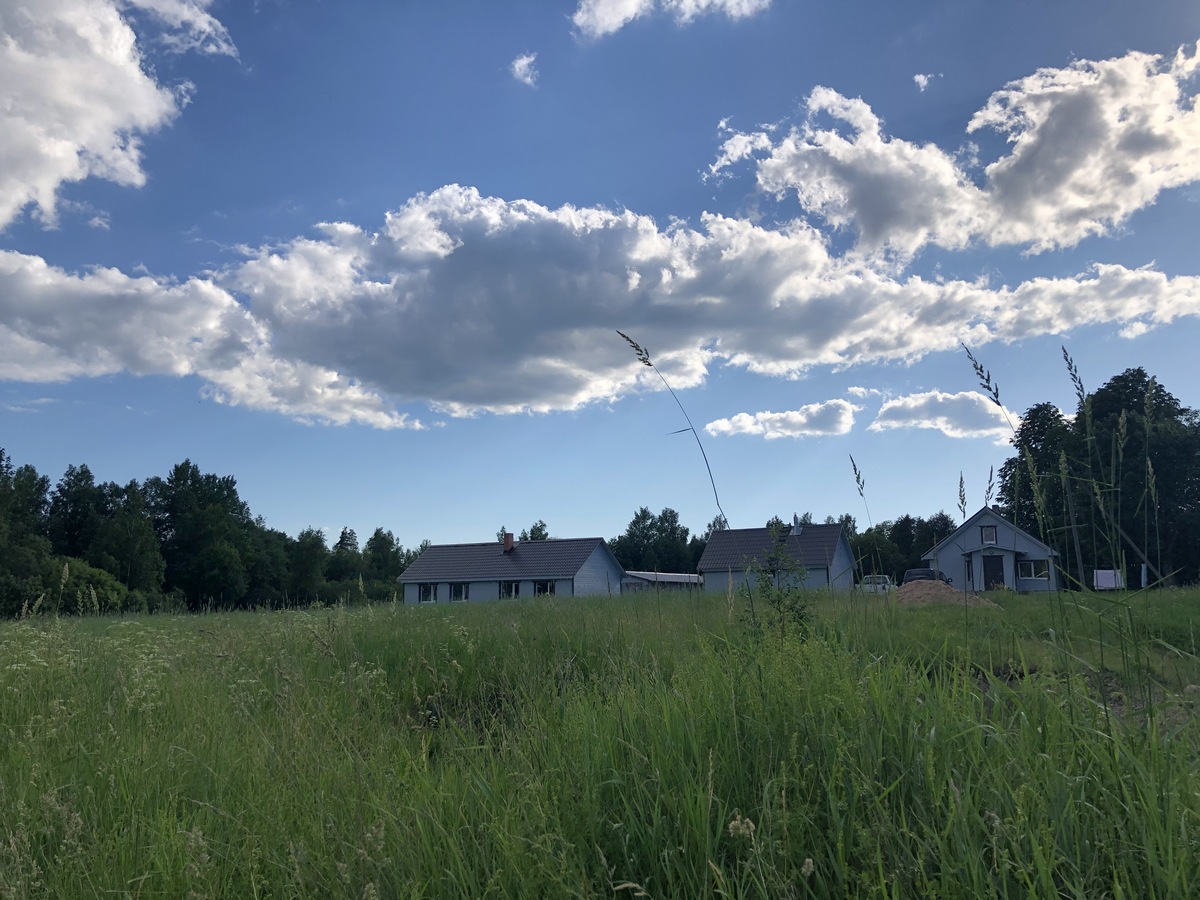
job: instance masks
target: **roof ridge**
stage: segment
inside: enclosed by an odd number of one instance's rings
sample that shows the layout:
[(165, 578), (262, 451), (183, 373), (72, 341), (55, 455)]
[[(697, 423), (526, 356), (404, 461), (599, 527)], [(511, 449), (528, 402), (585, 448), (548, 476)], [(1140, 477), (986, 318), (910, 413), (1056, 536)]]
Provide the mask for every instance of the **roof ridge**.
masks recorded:
[[(514, 538), (514, 545), (531, 545), (566, 542), (603, 541), (603, 538), (595, 537), (585, 537), (581, 538), (549, 538), (537, 540), (529, 540), (521, 541)], [(503, 547), (503, 542), (496, 540), (490, 541), (435, 543), (430, 543), (428, 549), (454, 547), (473, 547), (492, 546)]]

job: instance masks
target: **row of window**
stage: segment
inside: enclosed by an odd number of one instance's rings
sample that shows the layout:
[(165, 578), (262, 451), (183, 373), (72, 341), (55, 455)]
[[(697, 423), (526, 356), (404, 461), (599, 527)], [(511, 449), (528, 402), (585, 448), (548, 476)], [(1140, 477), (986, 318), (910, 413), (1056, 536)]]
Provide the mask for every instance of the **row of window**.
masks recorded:
[[(462, 582), (447, 582), (449, 602), (463, 602), (470, 599), (470, 583)], [(419, 583), (418, 588), (418, 599), (420, 603), (429, 603), (436, 602), (438, 594), (438, 583)], [(519, 598), (521, 581), (505, 581), (499, 583), (499, 598), (504, 599)], [(547, 596), (555, 594), (555, 581), (533, 581), (533, 596)]]

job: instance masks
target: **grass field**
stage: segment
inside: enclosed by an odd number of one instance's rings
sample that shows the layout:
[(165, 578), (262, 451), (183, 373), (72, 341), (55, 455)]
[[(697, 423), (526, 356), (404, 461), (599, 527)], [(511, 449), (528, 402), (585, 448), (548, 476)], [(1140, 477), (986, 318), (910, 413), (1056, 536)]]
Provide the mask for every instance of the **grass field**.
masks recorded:
[(587, 896), (1186, 897), (1200, 893), (1200, 669), (1192, 623), (1200, 592), (1110, 598), (997, 597), (1004, 609), (890, 608), (876, 600), (816, 600), (809, 635), (751, 632), (736, 601), (680, 596), (537, 601), (430, 608), (380, 607), (187, 617), (37, 619), (0, 625), (0, 897), (258, 897)]

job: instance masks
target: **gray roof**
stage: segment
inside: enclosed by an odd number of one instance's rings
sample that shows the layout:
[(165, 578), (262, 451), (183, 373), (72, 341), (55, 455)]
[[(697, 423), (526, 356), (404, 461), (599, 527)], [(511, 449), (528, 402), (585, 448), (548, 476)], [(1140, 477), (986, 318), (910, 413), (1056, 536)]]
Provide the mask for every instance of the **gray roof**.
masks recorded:
[(398, 580), (402, 583), (462, 581), (507, 581), (573, 578), (598, 546), (606, 546), (602, 538), (576, 538), (515, 542), (511, 551), (506, 554), (503, 545), (497, 541), (484, 543), (432, 545), (407, 567)]
[[(772, 546), (773, 538), (769, 527), (746, 529), (731, 529), (715, 532), (710, 536), (697, 567), (699, 572), (712, 571), (743, 570), (752, 561), (761, 565)], [(841, 524), (802, 525), (799, 529), (790, 529), (786, 541), (787, 553), (797, 562), (806, 567), (827, 567), (831, 565), (842, 530)]]

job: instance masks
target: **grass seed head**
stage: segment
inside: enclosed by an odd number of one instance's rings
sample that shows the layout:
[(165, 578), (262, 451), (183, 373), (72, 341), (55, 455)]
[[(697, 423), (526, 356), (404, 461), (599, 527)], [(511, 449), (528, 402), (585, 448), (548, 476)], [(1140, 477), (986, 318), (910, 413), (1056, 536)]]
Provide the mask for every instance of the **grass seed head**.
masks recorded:
[(1002, 407), (998, 383), (993, 382), (990, 370), (986, 370), (973, 354), (969, 347), (964, 343), (960, 342), (979, 381), (980, 386), (987, 394), (990, 400), (998, 407)]
[(653, 363), (651, 362), (648, 350), (624, 333), (617, 329), (617, 334), (623, 338), (633, 349), (639, 361), (644, 365), (648, 367), (653, 367)]

